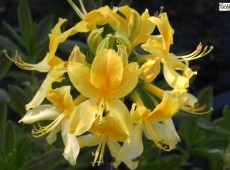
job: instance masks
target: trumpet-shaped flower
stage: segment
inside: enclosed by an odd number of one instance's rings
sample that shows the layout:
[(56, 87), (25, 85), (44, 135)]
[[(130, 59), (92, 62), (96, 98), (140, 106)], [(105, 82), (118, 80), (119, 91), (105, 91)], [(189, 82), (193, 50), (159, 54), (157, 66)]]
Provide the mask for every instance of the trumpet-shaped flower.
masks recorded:
[(125, 140), (127, 135), (121, 131), (119, 131), (117, 127), (118, 125), (114, 118), (112, 117), (108, 117), (106, 122), (104, 124), (100, 125), (98, 123), (99, 120), (95, 121), (90, 131), (95, 134), (92, 134), (85, 135), (78, 137), (79, 144), (81, 148), (86, 147), (98, 145), (96, 150), (97, 151), (91, 154), (94, 156), (94, 161), (93, 159), (92, 164), (94, 167), (97, 163), (98, 166), (104, 162), (104, 153), (105, 145), (107, 145), (109, 149), (111, 154), (115, 159), (114, 163), (112, 164), (116, 167), (122, 162), (123, 162), (131, 169), (136, 169), (138, 162), (134, 161), (133, 160), (128, 158), (123, 155), (121, 156), (119, 153), (122, 147), (121, 146), (117, 141), (119, 138), (119, 141), (123, 141)]
[(131, 43), (131, 47), (133, 48), (138, 45), (138, 44), (143, 43), (149, 38), (153, 31), (155, 27), (154, 23), (149, 20), (150, 17), (147, 8), (145, 11), (140, 17), (139, 13), (137, 11), (127, 6), (119, 7), (115, 7), (111, 9), (107, 6), (105, 6), (98, 9), (92, 11), (84, 15), (83, 21), (87, 22), (88, 23), (88, 27), (91, 31), (96, 29), (98, 25), (103, 25), (108, 24), (115, 30), (120, 33), (124, 35), (129, 39)]
[(72, 97), (70, 93), (70, 86), (63, 86), (63, 87), (55, 89), (50, 89), (48, 94), (47, 95), (47, 99), (53, 104), (47, 104), (41, 105), (29, 110), (26, 114), (19, 122), (22, 122), (27, 124), (31, 124), (45, 120), (53, 120), (53, 122), (48, 125), (44, 126), (42, 126), (38, 123), (37, 127), (33, 129), (32, 133), (35, 137), (39, 137), (48, 133), (50, 134), (46, 137), (48, 144), (52, 144), (56, 139), (56, 135), (60, 130), (62, 134), (62, 138), (65, 145), (65, 149), (63, 155), (70, 163), (71, 165), (75, 165), (76, 163), (76, 159), (80, 150), (80, 148), (77, 139), (74, 134), (70, 134), (67, 130), (70, 115), (72, 114), (74, 110), (74, 106)]
[[(176, 56), (173, 54), (169, 52), (170, 48), (170, 46), (173, 42), (173, 30), (171, 27), (166, 13), (162, 13), (157, 17), (152, 17), (148, 20), (151, 20), (157, 27), (160, 33), (160, 35), (158, 36), (154, 36), (148, 39), (146, 43), (142, 45), (142, 48), (152, 54), (152, 58), (159, 57), (161, 58), (161, 62), (164, 64), (163, 69), (165, 79), (170, 86), (175, 89), (179, 91), (186, 91), (189, 86), (189, 81), (192, 76), (196, 74), (196, 72), (194, 72), (190, 69), (188, 65), (188, 61), (196, 59), (201, 57), (205, 55), (210, 52), (213, 48), (212, 46), (208, 51), (206, 46), (203, 52), (201, 52), (202, 48), (202, 45), (200, 44), (195, 51), (188, 55), (182, 56)], [(182, 71), (182, 75), (178, 73)]]
[(88, 30), (86, 27), (86, 23), (84, 22), (80, 22), (71, 28), (64, 32), (61, 32), (61, 26), (68, 20), (60, 18), (58, 22), (53, 29), (49, 35), (50, 40), (49, 47), (49, 51), (46, 55), (44, 59), (40, 62), (36, 64), (31, 64), (23, 62), (18, 54), (13, 60), (17, 66), (23, 69), (28, 70), (36, 70), (42, 72), (48, 72), (46, 78), (41, 85), (39, 89), (34, 97), (31, 102), (26, 105), (26, 110), (28, 110), (37, 106), (41, 104), (44, 99), (46, 95), (47, 89), (49, 89), (53, 82), (56, 81), (60, 81), (62, 80), (62, 76), (67, 70), (65, 61), (55, 55), (57, 49), (59, 44), (64, 41), (70, 36), (75, 34), (79, 32), (87, 32)]
[(89, 98), (88, 100), (80, 104), (76, 109), (76, 113), (71, 116), (69, 126), (69, 131), (78, 135), (82, 134), (89, 130), (94, 122), (99, 118), (99, 124), (102, 124), (106, 122), (107, 117), (114, 117), (118, 124), (117, 129), (122, 131), (129, 136), (130, 130), (130, 123), (129, 114), (127, 109), (125, 105), (119, 98), (124, 97), (130, 93), (132, 89), (136, 86), (138, 79), (138, 67), (137, 63), (133, 63), (125, 65), (123, 61), (125, 56), (120, 55), (111, 49), (103, 49), (97, 53), (91, 66), (91, 68), (85, 64), (77, 62), (76, 58), (71, 58), (68, 65), (68, 74), (72, 83), (77, 90), (83, 95)]
[[(165, 90), (164, 95), (162, 101), (151, 111), (152, 110), (146, 108), (141, 101), (141, 100), (138, 95), (134, 95), (136, 96), (132, 98), (137, 101), (137, 106), (134, 104), (130, 113), (131, 118), (133, 122), (138, 124), (139, 128), (143, 128), (146, 135), (149, 139), (153, 140), (156, 145), (160, 148), (164, 150), (168, 151), (174, 148), (178, 141), (180, 140), (177, 134), (172, 121), (171, 117), (178, 112), (181, 106), (181, 102), (178, 97), (176, 97), (170, 92)], [(136, 141), (131, 138), (131, 142), (130, 144), (131, 146), (136, 148), (139, 147), (143, 147), (141, 142), (137, 142), (133, 144), (132, 145), (132, 141)], [(139, 137), (142, 132), (141, 130), (140, 130), (136, 132), (140, 132)], [(139, 146), (132, 146), (133, 145), (134, 145), (135, 144)], [(136, 153), (136, 154), (140, 154), (141, 153)], [(131, 154), (135, 155), (135, 153)]]

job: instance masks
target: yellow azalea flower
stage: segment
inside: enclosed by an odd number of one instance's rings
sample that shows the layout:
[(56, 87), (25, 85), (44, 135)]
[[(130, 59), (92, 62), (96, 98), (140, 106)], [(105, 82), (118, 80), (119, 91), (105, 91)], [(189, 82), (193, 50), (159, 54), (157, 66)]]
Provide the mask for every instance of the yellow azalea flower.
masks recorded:
[(119, 22), (120, 23), (120, 27), (117, 30), (124, 35), (127, 36), (131, 43), (131, 47), (133, 48), (137, 46), (138, 44), (146, 42), (146, 40), (150, 37), (152, 33), (155, 28), (155, 24), (149, 20), (150, 18), (150, 16), (147, 9), (145, 11), (140, 17), (139, 13), (137, 11), (127, 6), (123, 6), (123, 7), (114, 8), (114, 10), (116, 13), (114, 15)]
[(72, 97), (70, 93), (70, 86), (63, 86), (63, 87), (55, 89), (50, 89), (47, 95), (47, 99), (53, 104), (47, 104), (41, 105), (29, 110), (26, 114), (19, 122), (22, 122), (27, 124), (31, 124), (45, 120), (53, 120), (53, 122), (48, 125), (42, 127), (39, 123), (36, 128), (36, 125), (34, 129), (32, 132), (35, 137), (39, 137), (48, 133), (50, 133), (49, 134), (46, 139), (49, 144), (52, 144), (56, 139), (56, 135), (60, 130), (62, 134), (63, 143), (64, 141), (65, 149), (63, 155), (70, 163), (71, 165), (75, 165), (76, 163), (76, 159), (79, 153), (80, 149), (77, 139), (74, 134), (70, 134), (67, 130), (70, 115), (73, 113), (74, 109), (74, 105)]
[[(198, 105), (198, 99), (194, 96), (191, 94), (187, 92), (181, 92), (176, 90), (172, 90), (171, 93), (178, 97), (180, 101), (181, 105), (180, 109), (187, 112), (195, 114), (205, 114), (211, 111), (212, 109), (213, 108), (208, 108), (204, 105)], [(156, 86), (152, 84), (148, 83), (144, 83), (143, 87), (146, 92), (159, 98), (159, 99), (163, 99), (164, 94), (164, 90), (163, 90)]]
[[(165, 90), (164, 95), (162, 101), (151, 111), (144, 106), (138, 94), (134, 95), (132, 99), (137, 102), (137, 106), (134, 104), (130, 113), (131, 118), (133, 122), (138, 124), (140, 126), (136, 128), (143, 128), (147, 138), (153, 140), (156, 145), (160, 148), (165, 150), (168, 151), (175, 148), (175, 146), (179, 141), (180, 140), (178, 135), (177, 134), (172, 121), (171, 118), (174, 115), (178, 112), (181, 106), (181, 102), (178, 97), (176, 97), (170, 92)], [(132, 143), (132, 141), (136, 141), (131, 138), (130, 137), (131, 143), (126, 145), (128, 148), (130, 144), (133, 148), (142, 147), (142, 142), (136, 142)], [(135, 133), (134, 137), (139, 136), (141, 136), (142, 130), (136, 130), (139, 134)], [(138, 154), (135, 156), (139, 156), (140, 152), (136, 154), (134, 150), (132, 154), (133, 155)]]
[(84, 15), (83, 20), (84, 21), (88, 23), (88, 28), (91, 30), (96, 30), (98, 25), (103, 25), (108, 24), (116, 31), (124, 35), (129, 39), (131, 43), (131, 47), (133, 48), (138, 45), (138, 44), (143, 43), (149, 38), (155, 27), (155, 25), (150, 21), (149, 20), (150, 17), (147, 8), (145, 11), (140, 17), (139, 13), (137, 11), (127, 6), (119, 7), (115, 7), (111, 10), (108, 6), (104, 6), (104, 7), (99, 8), (92, 11)]
[(130, 120), (128, 116), (128, 111), (125, 105), (119, 98), (124, 97), (130, 93), (136, 85), (138, 80), (138, 66), (136, 62), (125, 65), (123, 61), (127, 60), (127, 55), (123, 56), (122, 53), (120, 55), (111, 49), (103, 49), (97, 53), (91, 66), (91, 68), (85, 64), (77, 62), (76, 59), (70, 59), (68, 66), (68, 74), (72, 83), (77, 90), (84, 96), (88, 97), (89, 99), (78, 106), (75, 113), (70, 117), (69, 131), (78, 135), (82, 134), (89, 130), (97, 118), (99, 118), (99, 123), (101, 124), (105, 123), (107, 117), (114, 117), (118, 124), (117, 128), (125, 133), (129, 136), (130, 128)]
[[(98, 166), (103, 163), (105, 144), (108, 146), (111, 156), (116, 160), (113, 163), (113, 165), (116, 169), (120, 164), (121, 162), (125, 162), (123, 163), (126, 164), (128, 168), (132, 170), (136, 169), (138, 165), (138, 161), (133, 161), (130, 159), (125, 158), (124, 160), (119, 154), (122, 147), (121, 147), (120, 143), (115, 140), (109, 136), (107, 135), (102, 133), (97, 135), (91, 134), (84, 135), (77, 138), (79, 142), (80, 148), (89, 147), (98, 145), (96, 150), (97, 151), (93, 153), (94, 158), (95, 156), (93, 163), (92, 161), (92, 165), (95, 166), (97, 163)], [(109, 130), (103, 129), (105, 130), (105, 132)]]
[(46, 95), (46, 92), (50, 87), (54, 81), (61, 81), (62, 79), (62, 75), (67, 71), (66, 66), (66, 62), (65, 62), (60, 58), (55, 55), (57, 49), (59, 44), (64, 41), (70, 36), (75, 34), (79, 32), (87, 32), (88, 30), (85, 23), (81, 22), (77, 24), (68, 30), (64, 32), (61, 32), (61, 25), (68, 20), (60, 18), (58, 22), (53, 29), (49, 35), (50, 40), (49, 47), (49, 51), (46, 55), (44, 59), (40, 62), (36, 64), (32, 64), (26, 63), (22, 61), (19, 55), (15, 55), (17, 56), (13, 60), (17, 66), (23, 69), (28, 70), (36, 70), (42, 72), (48, 72), (46, 78), (41, 85), (39, 89), (34, 97), (31, 102), (26, 105), (26, 110), (28, 110), (37, 106), (41, 104), (44, 99)]
[[(206, 46), (203, 52), (201, 52), (202, 48), (202, 47), (201, 43), (195, 51), (188, 55), (182, 56), (176, 56), (173, 54), (169, 52), (170, 48), (170, 46), (173, 42), (173, 30), (171, 27), (166, 13), (162, 13), (157, 17), (152, 17), (148, 20), (151, 20), (157, 27), (161, 35), (157, 36), (152, 36), (152, 37), (148, 39), (146, 43), (142, 45), (142, 48), (152, 54), (148, 60), (152, 58), (153, 59), (156, 57), (160, 57), (161, 61), (164, 65), (163, 67), (163, 71), (165, 79), (169, 85), (179, 91), (186, 91), (189, 86), (189, 81), (192, 76), (196, 74), (196, 72), (194, 72), (190, 69), (188, 65), (188, 61), (196, 59), (201, 57), (205, 55), (210, 52), (213, 48), (212, 46), (208, 51)], [(182, 74), (177, 73), (181, 70)]]
[(108, 5), (97, 9), (93, 10), (90, 12), (84, 15), (83, 20), (84, 21), (89, 24), (87, 26), (90, 30), (94, 30), (98, 28), (96, 27), (99, 25), (111, 24), (109, 25), (114, 28), (116, 30), (120, 27), (120, 23), (119, 22), (115, 17), (115, 11), (111, 10)]

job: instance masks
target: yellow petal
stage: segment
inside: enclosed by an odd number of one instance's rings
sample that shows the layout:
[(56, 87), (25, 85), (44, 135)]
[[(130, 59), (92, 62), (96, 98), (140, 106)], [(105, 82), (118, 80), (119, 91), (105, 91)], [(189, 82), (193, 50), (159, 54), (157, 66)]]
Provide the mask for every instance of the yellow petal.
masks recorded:
[(80, 151), (80, 147), (77, 139), (75, 135), (67, 133), (66, 139), (67, 143), (66, 143), (63, 155), (65, 158), (65, 159), (69, 161), (69, 162), (72, 166), (76, 165), (76, 160)]
[(152, 139), (158, 147), (164, 150), (169, 151), (175, 148), (175, 146), (180, 140), (180, 139), (175, 129), (172, 119), (166, 119), (168, 120), (161, 121), (157, 121), (153, 120), (149, 121), (149, 125), (145, 130), (147, 137)]
[(83, 21), (78, 23), (74, 26), (67, 30), (63, 32), (61, 32), (61, 26), (64, 25), (62, 24), (68, 20), (64, 19), (59, 18), (59, 19), (58, 23), (57, 23), (49, 36), (50, 41), (49, 46), (50, 57), (54, 56), (59, 44), (65, 41), (68, 37), (73, 35), (79, 32), (87, 32), (88, 30), (86, 25), (88, 24), (84, 22)]
[(174, 95), (167, 91), (165, 91), (163, 98), (160, 104), (156, 106), (156, 107), (151, 113), (149, 116), (150, 119), (166, 119), (171, 117), (177, 113), (179, 111), (180, 107), (180, 103), (177, 97), (174, 96)]
[(48, 100), (59, 109), (62, 110), (65, 114), (65, 116), (69, 117), (72, 112), (74, 108), (73, 100), (71, 94), (70, 95), (70, 90), (71, 86), (62, 86), (62, 87), (54, 89), (49, 90), (48, 94), (47, 95)]
[(161, 57), (161, 58), (165, 57), (167, 53), (166, 53), (162, 44), (158, 39), (150, 38), (149, 38), (146, 43), (141, 45), (142, 48), (146, 51), (150, 52), (153, 56), (154, 57)]
[(94, 59), (93, 64), (92, 62), (91, 72), (90, 79), (91, 77), (91, 82), (94, 86), (98, 88), (106, 94), (110, 91), (118, 86), (121, 82), (123, 71), (123, 64), (121, 56), (118, 55), (114, 50), (108, 49), (104, 49), (100, 51), (99, 51)]
[(129, 135), (131, 131), (131, 123), (129, 115), (129, 112), (127, 108), (123, 102), (118, 99), (108, 100), (109, 110), (109, 116), (111, 116), (114, 120), (114, 121), (117, 126), (116, 128), (122, 130), (125, 134)]
[(167, 82), (172, 88), (176, 88), (178, 90), (182, 91), (186, 91), (186, 90), (189, 86), (189, 81), (190, 77), (188, 77), (181, 75), (173, 69), (169, 63), (164, 63), (163, 69), (164, 75), (164, 77)]
[(68, 74), (71, 81), (74, 86), (80, 93), (86, 97), (91, 98), (97, 98), (97, 97), (99, 93), (98, 89), (97, 89), (91, 84), (90, 79), (90, 68), (89, 68), (83, 64), (75, 62), (71, 62), (71, 60), (68, 65)]
[(104, 118), (104, 121), (101, 121), (101, 123), (99, 118), (98, 117), (92, 126), (90, 130), (93, 133), (97, 135), (105, 135), (110, 137), (118, 141), (124, 141), (130, 133), (131, 129), (131, 122), (129, 116), (129, 112), (124, 103), (117, 99), (112, 99), (108, 101), (107, 108), (107, 114)]
[(77, 106), (75, 110), (71, 115), (68, 126), (68, 131), (71, 133), (73, 133), (78, 136), (79, 135), (81, 135), (86, 132), (90, 129), (92, 125), (95, 120), (95, 115), (98, 114), (97, 103), (97, 101), (92, 99), (90, 99), (82, 103), (78, 106)]
[(160, 58), (157, 57), (156, 59), (152, 60), (150, 60), (145, 63), (141, 66), (140, 71), (141, 71), (140, 78), (147, 82), (151, 82), (157, 77), (160, 72)]
[[(149, 116), (151, 112), (152, 111), (143, 106), (134, 106), (133, 104), (132, 109), (130, 112), (130, 117), (134, 123), (137, 123), (142, 124), (143, 120)], [(138, 108), (135, 108), (136, 107)]]
[(85, 147), (89, 147), (93, 146), (98, 145), (101, 139), (100, 137), (92, 134), (86, 134), (88, 135), (84, 135), (77, 137), (80, 147), (81, 148)]
[(159, 17), (151, 17), (150, 20), (151, 21), (157, 26), (159, 31), (162, 36), (164, 49), (168, 54), (170, 46), (172, 44), (173, 40), (173, 29), (172, 29), (170, 24), (166, 13), (161, 13)]
[(63, 78), (62, 77), (65, 71), (66, 70), (58, 70), (52, 69), (47, 75), (41, 86), (30, 103), (26, 104), (26, 110), (30, 110), (28, 109), (33, 108), (41, 104), (44, 99), (45, 99), (47, 92), (51, 87), (52, 83), (56, 81), (59, 82), (63, 80)]
[(133, 128), (129, 138), (130, 138), (125, 141), (120, 151), (119, 152), (119, 159), (123, 161), (123, 162), (132, 160), (136, 158), (142, 154), (144, 147), (143, 148), (142, 136), (143, 126), (141, 125), (135, 125)]
[(127, 95), (134, 89), (137, 84), (138, 80), (138, 75), (139, 71), (138, 68), (138, 64), (134, 62), (132, 63), (131, 63), (124, 68), (121, 82), (119, 86), (111, 92), (108, 96), (111, 98), (121, 98)]
[(55, 107), (56, 106), (50, 105), (41, 105), (39, 106), (34, 108), (28, 111), (24, 117), (20, 120), (19, 119), (19, 123), (22, 122), (28, 124), (30, 124), (44, 120), (53, 120), (59, 116), (62, 112)]
[(137, 34), (134, 37), (132, 43), (132, 47), (134, 47), (139, 44), (142, 43), (144, 43), (150, 36), (155, 28), (155, 24), (154, 24), (149, 20), (150, 16), (148, 10), (146, 9), (144, 13), (141, 16), (141, 24)]
[(113, 163), (113, 165), (116, 169), (120, 164), (121, 162), (125, 162), (123, 163), (126, 164), (127, 167), (132, 170), (136, 169), (138, 165), (138, 161), (126, 160), (121, 160), (119, 156), (118, 157), (119, 153), (119, 152), (121, 148), (120, 144), (116, 141), (111, 138), (108, 138), (106, 142), (110, 152), (113, 158), (114, 156), (115, 160)]
[(118, 28), (120, 24), (118, 20), (114, 17), (114, 13), (108, 6), (104, 6), (90, 12), (85, 15), (84, 16), (83, 21), (87, 22), (89, 24), (87, 25), (90, 30), (93, 30), (97, 28), (97, 25), (103, 25), (108, 23), (109, 24), (114, 28)]

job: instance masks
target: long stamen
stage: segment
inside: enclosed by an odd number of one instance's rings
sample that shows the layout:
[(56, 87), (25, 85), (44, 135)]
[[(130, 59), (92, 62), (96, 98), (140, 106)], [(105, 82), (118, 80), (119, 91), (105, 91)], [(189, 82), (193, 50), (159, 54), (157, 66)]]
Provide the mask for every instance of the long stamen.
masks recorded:
[(203, 47), (201, 43), (197, 46), (196, 50), (189, 54), (188, 55), (180, 56), (178, 58), (183, 61), (189, 61), (193, 60), (198, 59), (206, 55), (211, 52), (214, 48), (213, 46), (210, 46), (208, 50), (208, 46), (205, 46), (202, 52), (202, 47)]
[(59, 116), (52, 122), (48, 125), (47, 126), (43, 126), (43, 127), (38, 124), (39, 125), (37, 129), (37, 127), (33, 127), (35, 128), (32, 130), (32, 135), (35, 137), (40, 137), (50, 132), (51, 131), (63, 120), (64, 114), (62, 114)]
[(72, 1), (73, 0), (67, 0), (72, 7), (80, 18), (83, 19), (84, 15), (80, 10)]
[(157, 138), (155, 133), (149, 121), (147, 120), (144, 121), (144, 122), (146, 126), (150, 133), (150, 135), (154, 143), (160, 148), (166, 151), (169, 151), (173, 149), (173, 147), (166, 144), (165, 144), (163, 139), (159, 141), (155, 139)]
[(26, 70), (37, 70), (41, 72), (48, 72), (50, 70), (50, 66), (47, 64), (41, 62), (37, 64), (30, 64), (23, 61), (19, 55), (17, 51), (16, 50), (16, 54), (15, 57), (12, 58), (8, 55), (6, 50), (3, 51), (3, 52), (9, 60), (13, 62), (20, 68)]
[(92, 153), (92, 154), (94, 157), (94, 161), (92, 162), (91, 163), (93, 167), (97, 164), (99, 166), (104, 163), (103, 156), (104, 158), (104, 153), (105, 145), (107, 137), (108, 136), (103, 135), (99, 144), (95, 153)]
[(195, 107), (187, 106), (182, 106), (181, 110), (183, 110), (190, 113), (197, 114), (206, 114), (212, 111), (213, 109), (214, 108), (210, 108), (207, 110), (206, 111), (207, 107), (206, 105), (198, 106), (196, 105)]
[(81, 8), (84, 14), (87, 14), (87, 12), (82, 1), (83, 0), (79, 0), (79, 2), (81, 6)]

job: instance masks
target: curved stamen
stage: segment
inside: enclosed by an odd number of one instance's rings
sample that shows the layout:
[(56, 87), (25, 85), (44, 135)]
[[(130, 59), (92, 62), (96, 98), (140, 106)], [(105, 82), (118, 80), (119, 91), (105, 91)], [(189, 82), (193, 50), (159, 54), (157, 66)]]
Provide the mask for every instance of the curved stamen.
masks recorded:
[(59, 116), (52, 122), (50, 124), (46, 126), (40, 126), (40, 124), (38, 124), (38, 127), (35, 127), (34, 125), (34, 129), (32, 131), (32, 135), (35, 137), (40, 137), (48, 133), (54, 129), (54, 128), (58, 126), (59, 123), (63, 120), (64, 116), (64, 114), (62, 114)]
[(182, 56), (178, 56), (179, 59), (183, 61), (189, 61), (193, 60), (198, 59), (206, 55), (211, 52), (214, 48), (215, 47), (211, 46), (208, 48), (208, 46), (205, 46), (202, 52), (202, 47), (203, 47), (201, 43), (197, 46), (196, 50), (191, 53), (187, 55)]
[(9, 60), (13, 62), (20, 68), (26, 70), (36, 70), (42, 72), (48, 72), (50, 70), (50, 66), (45, 62), (46, 58), (43, 59), (40, 63), (36, 64), (30, 64), (23, 61), (19, 55), (17, 51), (16, 50), (16, 54), (15, 57), (11, 58), (7, 53), (7, 51), (3, 51), (6, 56)]
[[(162, 149), (166, 151), (169, 151), (175, 148), (175, 146), (170, 146), (169, 144), (165, 144), (167, 143), (167, 141), (166, 143), (164, 139), (158, 140), (157, 141), (157, 137), (153, 129), (153, 128), (148, 120), (145, 120), (144, 122), (147, 128), (150, 133), (151, 137), (153, 141), (156, 145), (157, 146)], [(172, 140), (171, 138), (168, 142), (172, 142)]]
[(81, 8), (84, 14), (87, 14), (87, 12), (82, 1), (83, 0), (79, 0), (79, 2), (81, 6)]
[(206, 114), (212, 111), (214, 109), (210, 108), (207, 110), (206, 111), (207, 107), (206, 105), (199, 106), (197, 105), (194, 107), (183, 105), (185, 106), (182, 106), (181, 110), (191, 113), (196, 114)]
[(94, 157), (94, 161), (92, 162), (91, 163), (93, 167), (97, 164), (99, 166), (104, 163), (103, 157), (104, 157), (105, 144), (107, 139), (107, 136), (105, 135), (103, 135), (101, 139), (99, 144), (95, 153), (92, 153), (92, 154)]
[(83, 19), (84, 15), (80, 10), (72, 1), (73, 0), (67, 0), (72, 7), (80, 18)]

